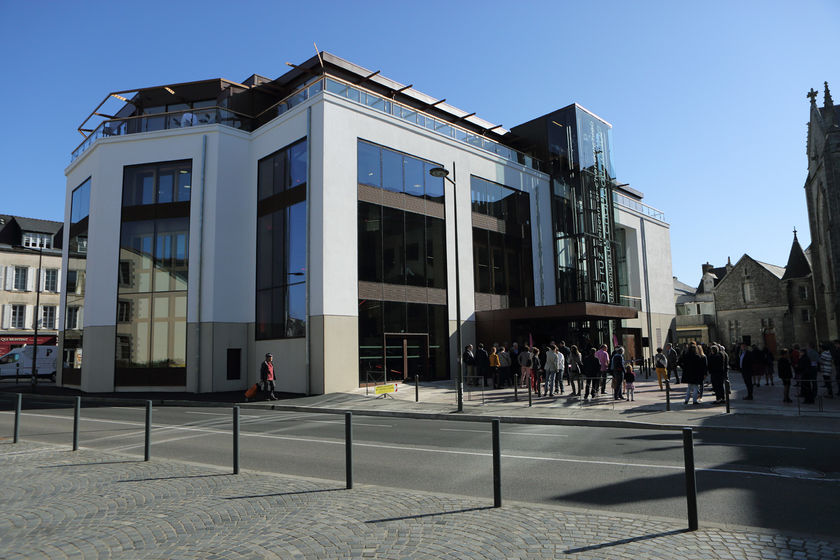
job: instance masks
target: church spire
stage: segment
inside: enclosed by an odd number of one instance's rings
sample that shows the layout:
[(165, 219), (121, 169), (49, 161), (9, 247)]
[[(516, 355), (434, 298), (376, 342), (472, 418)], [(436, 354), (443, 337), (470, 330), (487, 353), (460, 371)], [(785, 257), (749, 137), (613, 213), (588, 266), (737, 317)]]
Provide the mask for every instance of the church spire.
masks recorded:
[(785, 280), (792, 278), (804, 278), (811, 274), (811, 268), (798, 240), (797, 235), (797, 230), (794, 228), (793, 232), (794, 236), (789, 256), (782, 279)]
[(834, 106), (827, 81), (824, 84), (824, 106), (823, 115), (825, 122), (826, 126), (831, 126), (836, 124), (835, 119), (835, 113)]

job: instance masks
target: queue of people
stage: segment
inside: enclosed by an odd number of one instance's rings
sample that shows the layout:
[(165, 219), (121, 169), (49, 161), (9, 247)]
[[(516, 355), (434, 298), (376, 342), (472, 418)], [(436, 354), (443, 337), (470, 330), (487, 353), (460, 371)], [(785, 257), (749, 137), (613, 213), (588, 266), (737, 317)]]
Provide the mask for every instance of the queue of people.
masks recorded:
[[(794, 396), (802, 398), (805, 403), (813, 403), (820, 392), (819, 381), (823, 382), (822, 397), (833, 398), (835, 381), (840, 394), (840, 339), (830, 344), (822, 344), (818, 351), (816, 344), (810, 343), (803, 349), (797, 344), (780, 350), (778, 360), (769, 348), (742, 343), (729, 351), (720, 343), (703, 344), (692, 341), (680, 347), (671, 343), (657, 349), (652, 361), (660, 391), (664, 390), (664, 383), (686, 384), (684, 403), (703, 403), (704, 385), (710, 385), (715, 404), (725, 404), (730, 368), (740, 371), (745, 390), (744, 400), (754, 400), (756, 387), (774, 385), (777, 378), (783, 386), (783, 403), (792, 403)], [(635, 371), (625, 356), (625, 349), (619, 345), (610, 352), (606, 344), (589, 348), (552, 342), (542, 349), (535, 345), (493, 345), (488, 351), (481, 342), (475, 351), (472, 345), (467, 345), (462, 356), (469, 382), (483, 379), (484, 384), (496, 389), (509, 388), (518, 383), (521, 388), (529, 388), (538, 397), (554, 398), (563, 395), (581, 398), (586, 401), (604, 396), (609, 381), (613, 400), (635, 400)], [(796, 395), (791, 394), (791, 388), (799, 389)]]

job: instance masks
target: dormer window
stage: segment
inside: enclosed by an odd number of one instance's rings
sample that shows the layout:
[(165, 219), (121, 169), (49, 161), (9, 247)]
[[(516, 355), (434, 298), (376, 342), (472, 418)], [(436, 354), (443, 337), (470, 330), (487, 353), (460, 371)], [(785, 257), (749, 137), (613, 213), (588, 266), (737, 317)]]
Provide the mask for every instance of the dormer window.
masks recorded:
[(52, 248), (52, 237), (50, 234), (30, 232), (24, 232), (22, 236), (22, 244), (24, 247), (35, 248)]

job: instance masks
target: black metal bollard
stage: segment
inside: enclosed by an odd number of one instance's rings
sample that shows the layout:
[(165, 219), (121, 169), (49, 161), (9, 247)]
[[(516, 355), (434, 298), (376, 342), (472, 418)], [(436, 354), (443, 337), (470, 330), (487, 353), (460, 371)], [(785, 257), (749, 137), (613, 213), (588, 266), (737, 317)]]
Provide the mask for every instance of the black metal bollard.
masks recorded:
[(152, 412), (152, 401), (146, 401), (145, 426), (145, 436), (144, 457), (144, 461), (150, 461), (151, 441), (151, 434)]
[(518, 403), (518, 389), (520, 381), (519, 378), (519, 374), (514, 373), (514, 401)]
[(347, 411), (345, 414), (345, 437), (346, 467), (346, 489), (353, 489), (352, 449), (352, 412)]
[(14, 426), (13, 443), (18, 443), (19, 439), (20, 420), (22, 405), (22, 394), (18, 392), (17, 397), (15, 415)]
[(532, 385), (530, 377), (529, 377), (527, 381), (528, 387), (528, 399), (529, 407), (533, 406), (532, 405)]
[(730, 393), (731, 385), (728, 377), (724, 382), (725, 401), (726, 407), (726, 413), (730, 413)]
[(666, 377), (665, 381), (666, 401), (666, 411), (670, 411), (671, 410), (670, 401), (670, 384), (668, 379)]
[(685, 470), (686, 492), (689, 530), (694, 531), (698, 529), (697, 493), (695, 471), (693, 448), (693, 434), (691, 428), (687, 427), (682, 429), (683, 435)]
[(415, 375), (415, 402), (419, 402), (419, 375)]
[(78, 450), (79, 446), (79, 425), (80, 419), (81, 397), (77, 396), (75, 400), (74, 414), (73, 429), (73, 449), (74, 451)]
[(493, 472), (494, 494), (494, 507), (498, 508), (502, 506), (501, 484), (501, 464), (500, 441), (500, 419), (492, 419), (492, 434), (493, 456)]
[(240, 429), (240, 406), (233, 406), (233, 424), (232, 433), (233, 439), (233, 474), (240, 474), (240, 447), (239, 443)]

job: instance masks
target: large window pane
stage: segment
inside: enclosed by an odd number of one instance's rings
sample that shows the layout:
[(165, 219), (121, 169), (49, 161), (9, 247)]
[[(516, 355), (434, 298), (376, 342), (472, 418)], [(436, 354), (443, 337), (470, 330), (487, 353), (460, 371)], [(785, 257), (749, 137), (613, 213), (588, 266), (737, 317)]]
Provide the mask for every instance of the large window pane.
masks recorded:
[(423, 215), (405, 212), (405, 264), (406, 284), (416, 286), (426, 286), (425, 229), (425, 218)]
[(384, 282), (395, 284), (405, 284), (405, 279), (404, 263), (405, 253), (404, 222), (404, 211), (383, 207), (383, 248)]
[(370, 203), (359, 202), (358, 235), (358, 246), (359, 262), (358, 277), (360, 281), (377, 282), (382, 282), (383, 252), (381, 207)]
[(378, 187), (382, 187), (381, 178), (380, 147), (364, 142), (358, 141), (358, 183)]
[(443, 202), (444, 192), (444, 179), (441, 177), (432, 177), (429, 172), (432, 168), (439, 167), (436, 164), (425, 162), (424, 167), (425, 193), (426, 197), (430, 200), (441, 203)]
[(445, 224), (444, 220), (428, 217), (426, 217), (426, 274), (427, 286), (440, 289), (446, 289), (446, 239)]
[(424, 197), (424, 162), (415, 158), (406, 156), (403, 163), (404, 167), (404, 185), (405, 193), (413, 196)]
[(257, 278), (256, 319), (257, 323), (256, 336), (259, 340), (277, 338), (304, 337), (306, 317), (306, 259), (307, 211), (306, 200), (301, 201), (301, 193), (304, 193), (307, 173), (307, 142), (303, 140), (278, 151), (258, 161), (258, 176), (259, 198), (257, 210), (257, 247), (256, 266)]
[(383, 148), (382, 153), (382, 170), (383, 188), (390, 191), (397, 192), (403, 192), (403, 159), (401, 154)]

